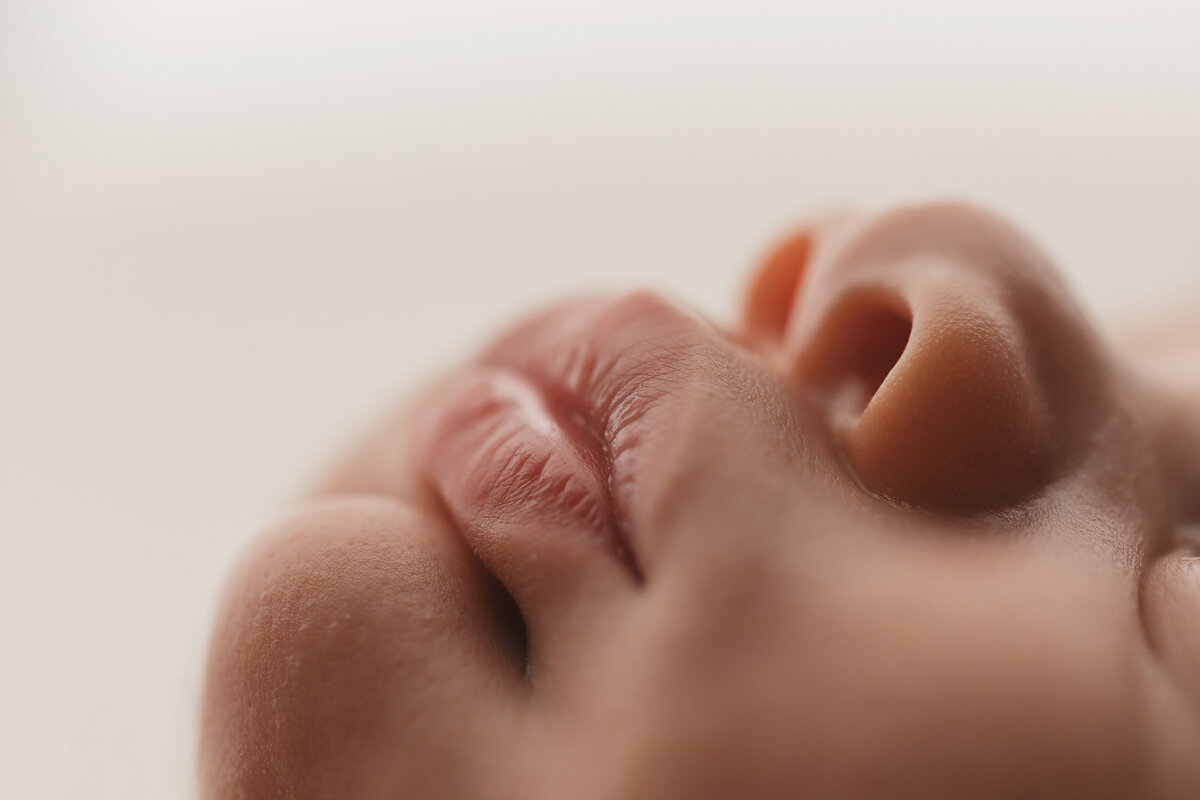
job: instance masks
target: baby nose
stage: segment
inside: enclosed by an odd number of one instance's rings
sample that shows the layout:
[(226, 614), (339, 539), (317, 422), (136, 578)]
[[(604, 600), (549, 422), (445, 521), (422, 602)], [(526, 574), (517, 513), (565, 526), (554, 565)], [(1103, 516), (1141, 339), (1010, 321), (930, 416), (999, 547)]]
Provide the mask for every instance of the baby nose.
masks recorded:
[(962, 512), (999, 507), (1022, 501), (1046, 485), (1101, 391), (1097, 343), (1048, 259), (1029, 241), (997, 217), (960, 204), (941, 203), (906, 208), (825, 228), (824, 238), (810, 233), (803, 266), (775, 259), (773, 280), (795, 267), (794, 292), (786, 322), (775, 322), (788, 368), (818, 403), (863, 485), (873, 492), (920, 507)]

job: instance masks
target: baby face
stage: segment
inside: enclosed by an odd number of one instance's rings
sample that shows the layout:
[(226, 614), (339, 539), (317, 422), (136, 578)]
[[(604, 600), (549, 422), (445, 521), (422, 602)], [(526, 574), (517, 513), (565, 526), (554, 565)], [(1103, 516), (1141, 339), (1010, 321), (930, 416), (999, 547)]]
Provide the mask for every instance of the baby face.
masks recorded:
[(1091, 329), (1042, 252), (1002, 221), (972, 208), (943, 204), (826, 219), (799, 233), (757, 273), (739, 324), (728, 331), (650, 293), (571, 302), (523, 322), (375, 429), (302, 508), (257, 543), (231, 579), (211, 646), (201, 750), (205, 797), (706, 798), (1187, 798), (1200, 796), (1200, 561), (1192, 528), (1200, 515), (1200, 414), (1184, 397), (1134, 371)]

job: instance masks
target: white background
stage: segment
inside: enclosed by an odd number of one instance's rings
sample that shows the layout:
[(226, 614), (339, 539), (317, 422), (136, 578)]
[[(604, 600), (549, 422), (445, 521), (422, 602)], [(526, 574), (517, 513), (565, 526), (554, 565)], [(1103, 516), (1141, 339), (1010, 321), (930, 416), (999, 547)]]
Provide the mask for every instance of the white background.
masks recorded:
[(189, 798), (203, 647), (217, 591), (232, 557), (347, 431), (391, 396), (530, 304), (580, 287), (637, 284), (665, 287), (718, 316), (730, 313), (746, 267), (791, 223), (827, 203), (886, 202), (914, 195), (960, 194), (1001, 208), (1045, 241), (1099, 318), (1200, 298), (1200, 19), (1195, 3), (1115, 5), (1005, 2), (1001, 9), (963, 2), (786, 4), (609, 2), (591, 7), (558, 3), (58, 2), (0, 2), (0, 681), (0, 795), (5, 797)]

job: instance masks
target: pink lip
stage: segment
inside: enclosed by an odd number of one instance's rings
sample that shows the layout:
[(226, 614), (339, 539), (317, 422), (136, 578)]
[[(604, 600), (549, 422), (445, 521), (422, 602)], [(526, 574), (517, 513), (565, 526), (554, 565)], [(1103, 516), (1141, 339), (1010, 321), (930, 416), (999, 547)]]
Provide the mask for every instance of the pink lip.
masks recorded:
[(619, 559), (633, 567), (629, 546), (615, 523), (609, 491), (609, 470), (603, 446), (588, 430), (569, 399), (557, 398), (526, 376), (509, 370), (481, 366), (464, 375), (450, 390), (429, 426), (430, 434), (419, 454), (453, 516), (460, 523), (486, 535), (488, 527), (502, 520), (552, 521), (565, 529), (590, 532)]
[(561, 307), (515, 328), (496, 343), (445, 393), (426, 428), (429, 434), (418, 455), (460, 525), (483, 527), (499, 519), (570, 520), (566, 527), (593, 532), (606, 548), (640, 577), (637, 547), (629, 521), (639, 459), (630, 455), (644, 445), (651, 418), (683, 374), (686, 357), (694, 353), (700, 329), (686, 313), (652, 295), (636, 294), (609, 301), (592, 301)]

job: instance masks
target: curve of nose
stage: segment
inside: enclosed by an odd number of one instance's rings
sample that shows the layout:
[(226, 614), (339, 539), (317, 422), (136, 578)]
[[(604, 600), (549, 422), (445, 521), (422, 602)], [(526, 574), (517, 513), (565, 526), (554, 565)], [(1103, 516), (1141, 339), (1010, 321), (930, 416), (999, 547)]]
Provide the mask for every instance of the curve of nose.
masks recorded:
[(932, 509), (967, 512), (1017, 503), (1046, 484), (1057, 449), (1080, 414), (1062, 413), (1092, 381), (1093, 343), (1049, 261), (1030, 243), (996, 217), (948, 203), (895, 212), (869, 221), (836, 252), (811, 267), (789, 330), (796, 374), (825, 407), (852, 466), (865, 488), (898, 501)]

